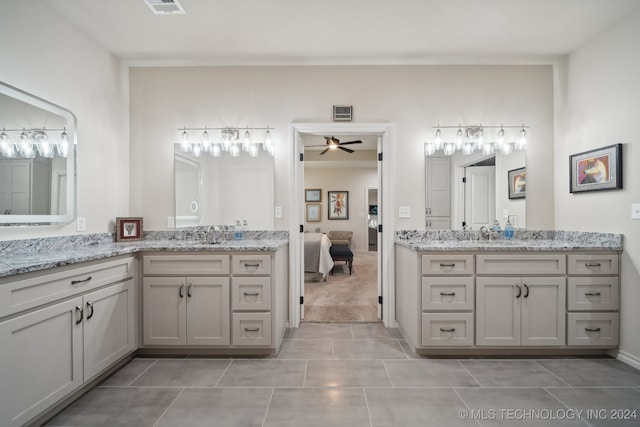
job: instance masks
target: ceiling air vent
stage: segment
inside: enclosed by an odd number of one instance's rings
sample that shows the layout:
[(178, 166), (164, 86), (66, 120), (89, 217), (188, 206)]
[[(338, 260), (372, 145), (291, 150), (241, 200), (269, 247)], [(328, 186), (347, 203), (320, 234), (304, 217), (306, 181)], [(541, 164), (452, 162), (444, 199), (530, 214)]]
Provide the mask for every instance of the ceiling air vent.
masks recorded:
[(333, 121), (352, 121), (352, 106), (338, 105), (333, 105)]
[(184, 14), (186, 13), (184, 9), (177, 0), (144, 0), (145, 2), (153, 12), (154, 14), (159, 15)]

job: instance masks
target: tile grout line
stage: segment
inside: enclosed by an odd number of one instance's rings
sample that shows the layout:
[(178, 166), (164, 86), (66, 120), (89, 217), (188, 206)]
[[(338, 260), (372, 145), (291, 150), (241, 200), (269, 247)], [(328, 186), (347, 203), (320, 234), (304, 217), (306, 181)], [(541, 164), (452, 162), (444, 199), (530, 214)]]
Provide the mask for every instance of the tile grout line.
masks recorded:
[(167, 407), (160, 416), (155, 422), (152, 427), (153, 427), (157, 426), (160, 421), (167, 413), (171, 407), (180, 397), (183, 393), (184, 393), (185, 389), (184, 386), (180, 392)]
[[(575, 408), (572, 408), (568, 405), (564, 403), (561, 399), (554, 395), (549, 389), (545, 387), (543, 390), (556, 400), (567, 409), (573, 410)], [(593, 425), (586, 420), (581, 417), (580, 416), (580, 420), (587, 424), (588, 426), (593, 427)]]
[(306, 380), (308, 371), (309, 359), (307, 359), (305, 365), (305, 369), (303, 379), (302, 388), (306, 388)]
[(272, 390), (265, 410), (265, 414), (263, 419), (262, 426), (263, 427), (265, 426), (271, 403), (275, 392), (275, 388), (272, 388)]
[(572, 385), (565, 381), (553, 372), (541, 364), (536, 360), (533, 360), (536, 364), (548, 372), (553, 376), (562, 382), (562, 383), (566, 384), (567, 387), (572, 387)]
[(220, 376), (215, 385), (214, 388), (218, 388), (219, 386), (219, 384), (222, 379), (227, 372), (232, 363), (233, 363), (234, 359), (231, 359), (223, 372)]
[(158, 363), (158, 359), (157, 359), (149, 366), (142, 372), (138, 375), (131, 381), (127, 384), (126, 385), (126, 386), (130, 386), (150, 369)]
[(388, 368), (385, 361), (383, 360), (382, 359), (383, 366), (387, 375), (389, 382), (391, 386), (391, 388), (395, 388), (395, 387), (391, 378), (391, 376), (388, 370)]
[[(468, 412), (469, 410), (469, 414), (472, 409), (471, 408), (462, 397), (458, 392), (457, 387), (451, 387), (451, 388), (458, 397), (465, 407)], [(475, 419), (476, 423), (477, 424), (481, 426), (483, 426), (482, 425), (479, 420)], [(477, 389), (475, 387), (471, 389)]]
[(479, 387), (483, 387), (483, 385), (478, 380), (464, 365), (461, 360), (457, 359), (458, 364), (475, 380)]
[(372, 414), (371, 414), (369, 405), (366, 391), (365, 387), (362, 387), (363, 397), (364, 395), (365, 404), (367, 411), (369, 419), (369, 426), (372, 427), (373, 427), (373, 419)]

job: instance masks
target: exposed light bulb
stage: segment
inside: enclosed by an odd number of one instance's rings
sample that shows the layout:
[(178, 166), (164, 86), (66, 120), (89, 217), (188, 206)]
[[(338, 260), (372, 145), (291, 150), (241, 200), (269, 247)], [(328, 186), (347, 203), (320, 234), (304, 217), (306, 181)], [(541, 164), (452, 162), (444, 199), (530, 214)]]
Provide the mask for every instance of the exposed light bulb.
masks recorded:
[(10, 142), (9, 137), (5, 131), (4, 127), (2, 133), (0, 133), (0, 153), (1, 155), (5, 155), (9, 152), (9, 148)]
[(182, 133), (181, 137), (180, 146), (181, 151), (185, 152), (189, 152), (190, 150), (189, 136), (185, 129)]
[(222, 149), (221, 144), (217, 143), (214, 143), (211, 148), (210, 154), (215, 157), (220, 157)]
[(212, 148), (212, 144), (211, 137), (206, 128), (206, 126), (202, 137), (202, 145), (203, 151), (208, 152), (210, 152)]
[(464, 146), (464, 137), (463, 132), (460, 125), (456, 135), (455, 145), (455, 149), (458, 150), (462, 150)]
[(66, 158), (68, 156), (69, 146), (68, 135), (66, 131), (66, 128), (64, 128), (63, 131), (60, 136), (60, 142), (57, 146), (58, 151), (59, 155)]
[(435, 134), (434, 142), (435, 150), (438, 150), (443, 148), (443, 143), (441, 135), (441, 131), (439, 127), (438, 127)]
[(443, 149), (443, 153), (447, 156), (451, 156), (455, 151), (455, 145), (452, 143), (445, 143)]
[(479, 149), (482, 149), (485, 143), (484, 138), (484, 130), (481, 128), (480, 128), (476, 135), (476, 144)]
[(527, 135), (526, 131), (523, 126), (521, 131), (520, 132), (518, 140), (517, 140), (515, 148), (519, 150), (522, 150), (526, 148), (527, 140)]
[(192, 153), (195, 157), (199, 157), (201, 155), (202, 151), (202, 145), (200, 144), (193, 144), (192, 149)]
[(425, 156), (430, 156), (434, 155), (436, 151), (435, 144), (436, 143), (425, 143), (424, 146)]
[(499, 132), (498, 131), (498, 136), (496, 144), (498, 149), (500, 149), (500, 151), (505, 143), (505, 132), (503, 127), (502, 126)]

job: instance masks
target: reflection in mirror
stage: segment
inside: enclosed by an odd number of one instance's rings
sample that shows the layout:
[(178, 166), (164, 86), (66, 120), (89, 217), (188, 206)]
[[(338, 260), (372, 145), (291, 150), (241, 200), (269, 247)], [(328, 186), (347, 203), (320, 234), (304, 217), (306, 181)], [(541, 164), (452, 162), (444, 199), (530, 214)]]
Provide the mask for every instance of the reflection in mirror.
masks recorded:
[(267, 151), (261, 150), (257, 157), (242, 155), (235, 157), (224, 155), (216, 157), (206, 154), (198, 156), (180, 151), (180, 144), (175, 144), (174, 150), (175, 168), (175, 224), (177, 228), (184, 227), (218, 225), (234, 225), (236, 220), (247, 221), (247, 230), (274, 230), (274, 183), (275, 177), (273, 157)]
[(515, 151), (508, 155), (497, 154), (487, 155), (480, 153), (468, 155), (457, 153), (451, 156), (430, 156), (425, 158), (425, 225), (427, 229), (461, 229), (470, 227), (475, 230), (483, 226), (491, 227), (496, 219), (503, 229), (507, 219), (505, 213), (514, 227), (526, 228), (526, 198), (509, 199), (508, 171), (525, 167), (525, 151)]
[(0, 226), (64, 224), (71, 222), (75, 216), (75, 135), (76, 123), (75, 118), (70, 111), (0, 82)]

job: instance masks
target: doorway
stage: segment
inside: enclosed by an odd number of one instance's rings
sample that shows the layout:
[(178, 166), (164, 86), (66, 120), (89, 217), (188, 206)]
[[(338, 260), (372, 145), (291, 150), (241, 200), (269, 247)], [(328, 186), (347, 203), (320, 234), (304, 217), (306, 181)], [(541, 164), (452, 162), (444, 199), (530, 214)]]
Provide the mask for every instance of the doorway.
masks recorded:
[[(395, 327), (394, 293), (390, 288), (393, 276), (393, 217), (390, 213), (393, 201), (392, 194), (387, 195), (383, 190), (391, 185), (391, 150), (394, 126), (388, 123), (359, 124), (327, 123), (299, 124), (291, 124), (291, 133), (293, 152), (291, 159), (291, 170), (294, 181), (290, 195), (291, 216), (290, 221), (290, 327), (297, 327), (304, 316), (304, 229), (306, 209), (304, 185), (305, 168), (304, 157), (304, 138), (310, 136), (320, 136), (339, 135), (343, 137), (360, 136), (375, 136), (377, 140), (377, 159), (378, 220), (380, 226), (378, 232), (378, 250), (375, 254), (376, 258), (378, 301), (378, 318), (382, 320), (385, 326)], [(368, 210), (359, 211), (365, 206), (356, 207), (352, 206), (349, 215), (362, 215), (362, 221), (366, 220)], [(322, 188), (324, 198), (328, 191), (333, 191), (333, 188)], [(328, 205), (322, 205), (328, 215)], [(338, 187), (334, 190), (344, 190)], [(357, 268), (355, 261), (353, 269)], [(388, 209), (389, 215), (384, 214)]]

